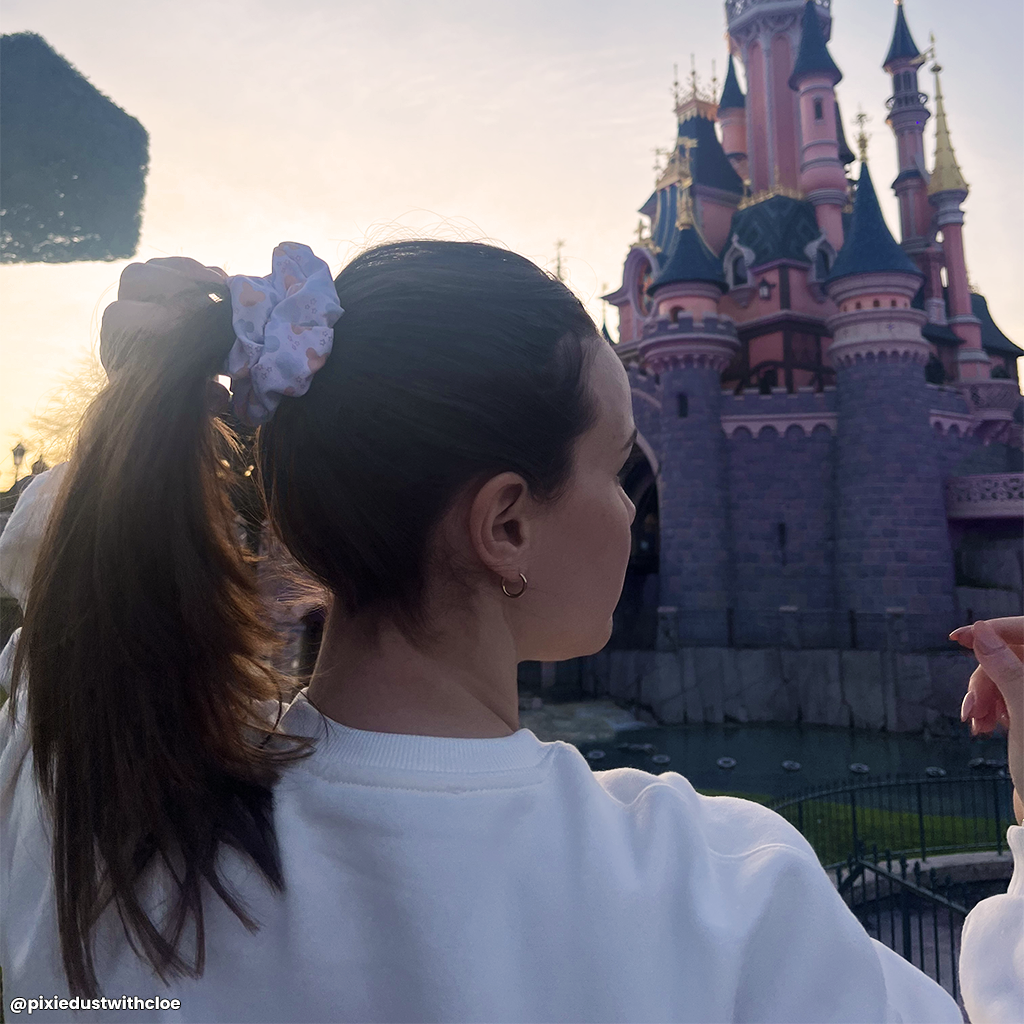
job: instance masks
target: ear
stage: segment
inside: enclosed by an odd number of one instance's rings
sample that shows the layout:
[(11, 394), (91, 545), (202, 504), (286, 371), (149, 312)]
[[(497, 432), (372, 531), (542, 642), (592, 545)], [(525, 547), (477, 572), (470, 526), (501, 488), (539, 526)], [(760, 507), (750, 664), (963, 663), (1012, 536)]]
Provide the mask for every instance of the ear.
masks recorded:
[(518, 473), (506, 472), (492, 477), (478, 490), (471, 503), (469, 513), (470, 537), (474, 552), (484, 565), (495, 572), (513, 575), (521, 571), (527, 559), (532, 535), (532, 515), (533, 503), (530, 499), (526, 482)]

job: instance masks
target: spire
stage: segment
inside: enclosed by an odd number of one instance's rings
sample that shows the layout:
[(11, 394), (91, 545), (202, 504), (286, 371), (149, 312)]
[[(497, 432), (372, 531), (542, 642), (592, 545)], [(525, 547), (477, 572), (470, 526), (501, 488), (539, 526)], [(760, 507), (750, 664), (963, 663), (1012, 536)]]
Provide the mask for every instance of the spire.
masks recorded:
[(896, 242), (884, 221), (870, 175), (867, 163), (863, 161), (856, 193), (849, 231), (827, 280), (831, 282), (837, 279), (858, 274), (881, 273), (912, 274), (923, 278), (922, 273)]
[(852, 163), (857, 158), (849, 146), (846, 138), (839, 106), (837, 100), (835, 106), (835, 111), (837, 130), (838, 152), (839, 158), (844, 167)]
[(745, 97), (740, 87), (736, 74), (733, 56), (730, 53), (727, 73), (719, 105), (719, 110), (745, 107)]
[(896, 0), (897, 10), (896, 22), (891, 44), (883, 65), (887, 71), (890, 64), (900, 60), (905, 60), (919, 57), (920, 53), (911, 35), (905, 18), (902, 0)]
[(932, 67), (935, 77), (936, 133), (936, 146), (934, 167), (928, 189), (929, 195), (951, 191), (967, 193), (968, 187), (956, 160), (949, 134), (941, 89), (940, 77), (941, 67), (935, 63)]
[(831, 76), (833, 86), (843, 78), (842, 73), (829, 54), (814, 0), (808, 0), (804, 8), (802, 23), (800, 45), (793, 71), (789, 79), (789, 87), (796, 91), (801, 80), (812, 74), (823, 74)]
[(728, 287), (725, 280), (721, 262), (709, 248), (697, 229), (692, 223), (688, 223), (677, 232), (664, 264), (655, 276), (648, 289), (648, 295), (664, 286), (675, 283), (694, 282), (707, 282), (716, 284), (724, 293)]

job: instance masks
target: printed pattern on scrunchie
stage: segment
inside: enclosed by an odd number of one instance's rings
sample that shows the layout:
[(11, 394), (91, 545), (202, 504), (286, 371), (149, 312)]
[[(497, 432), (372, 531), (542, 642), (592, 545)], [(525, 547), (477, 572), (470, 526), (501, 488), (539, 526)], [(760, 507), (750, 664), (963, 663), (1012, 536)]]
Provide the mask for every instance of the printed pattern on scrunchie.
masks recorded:
[(307, 245), (284, 241), (273, 250), (272, 273), (266, 277), (232, 276), (227, 279), (232, 305), (232, 321), (236, 340), (226, 359), (224, 371), (232, 379), (233, 405), (236, 415), (251, 426), (269, 421), (284, 396), (297, 397), (306, 394), (314, 374), (324, 365), (332, 349), (334, 325), (343, 313), (329, 268)]

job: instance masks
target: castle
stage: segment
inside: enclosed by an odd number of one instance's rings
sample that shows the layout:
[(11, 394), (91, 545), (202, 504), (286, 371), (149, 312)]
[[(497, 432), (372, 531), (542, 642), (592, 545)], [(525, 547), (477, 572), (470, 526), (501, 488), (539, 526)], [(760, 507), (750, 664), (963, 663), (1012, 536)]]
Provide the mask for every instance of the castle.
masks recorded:
[[(1021, 614), (1024, 599), (1022, 417), (1015, 361), (1024, 351), (1004, 336), (967, 280), (962, 206), (969, 190), (954, 153), (935, 64), (935, 157), (926, 160), (923, 134), (930, 113), (918, 76), (927, 60), (915, 44), (900, 0), (884, 69), (893, 82), (888, 117), (898, 147), (899, 173), (892, 185), (900, 204), (900, 244), (884, 223), (864, 149), (856, 183), (846, 176), (856, 158), (847, 143), (834, 89), (843, 75), (829, 53), (832, 0), (726, 0), (730, 47), (727, 78), (719, 98), (693, 87), (677, 104), (678, 136), (625, 261), (621, 287), (603, 298), (619, 310), (617, 352), (628, 371), (639, 438), (622, 481), (637, 508), (631, 559), (612, 644), (620, 648), (773, 646), (785, 635), (800, 647), (941, 650), (951, 629), (976, 617)], [(746, 96), (736, 75), (736, 58), (745, 68)]]

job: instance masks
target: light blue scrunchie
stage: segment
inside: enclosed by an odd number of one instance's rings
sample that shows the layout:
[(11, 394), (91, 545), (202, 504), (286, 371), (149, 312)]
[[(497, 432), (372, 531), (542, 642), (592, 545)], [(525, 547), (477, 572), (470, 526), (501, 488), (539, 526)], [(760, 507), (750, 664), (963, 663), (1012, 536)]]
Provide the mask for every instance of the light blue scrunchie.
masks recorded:
[(269, 421), (284, 396), (297, 397), (306, 394), (314, 373), (323, 366), (333, 347), (333, 326), (343, 313), (329, 268), (307, 245), (284, 241), (273, 250), (272, 273), (266, 277), (228, 276), (226, 283), (231, 296), (233, 329), (237, 338), (225, 361), (224, 373), (231, 377), (234, 411), (242, 421), (254, 426)]

